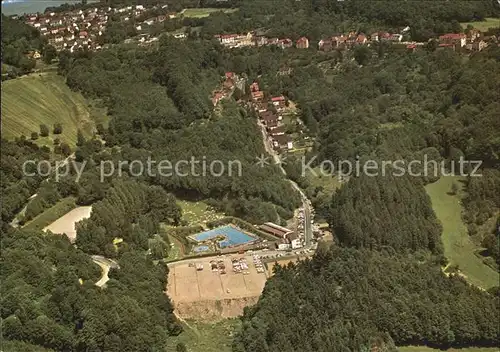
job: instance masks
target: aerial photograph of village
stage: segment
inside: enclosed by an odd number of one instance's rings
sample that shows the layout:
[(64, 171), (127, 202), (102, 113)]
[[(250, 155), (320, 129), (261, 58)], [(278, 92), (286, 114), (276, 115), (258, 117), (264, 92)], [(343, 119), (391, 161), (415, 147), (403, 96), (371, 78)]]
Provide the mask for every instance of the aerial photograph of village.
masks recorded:
[(433, 352), (500, 352), (500, 7), (497, 0), (2, 0), (2, 57), (0, 178), (1, 182), (0, 352)]

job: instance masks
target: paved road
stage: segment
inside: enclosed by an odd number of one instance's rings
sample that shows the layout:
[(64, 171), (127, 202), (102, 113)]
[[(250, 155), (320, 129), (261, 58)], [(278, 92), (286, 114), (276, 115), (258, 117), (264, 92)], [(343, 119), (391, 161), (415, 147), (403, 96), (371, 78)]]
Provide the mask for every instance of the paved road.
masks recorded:
[[(304, 228), (305, 246), (307, 247), (311, 245), (312, 233), (312, 209), (309, 201), (306, 195), (300, 187), (292, 180), (288, 179), (291, 184), (300, 194), (302, 199), (304, 211)], [(280, 161), (279, 155), (276, 152), (270, 145), (268, 142), (266, 130), (265, 126), (258, 120), (258, 126), (260, 127), (263, 139), (264, 146), (266, 151), (270, 154), (273, 159), (274, 163), (277, 164), (283, 174), (287, 177), (287, 174)]]
[(101, 277), (99, 281), (94, 284), (99, 287), (103, 287), (109, 280), (108, 274), (110, 269), (111, 268), (115, 268), (119, 269), (119, 264), (112, 260), (99, 255), (92, 255), (91, 257), (94, 262), (101, 267), (102, 273)]

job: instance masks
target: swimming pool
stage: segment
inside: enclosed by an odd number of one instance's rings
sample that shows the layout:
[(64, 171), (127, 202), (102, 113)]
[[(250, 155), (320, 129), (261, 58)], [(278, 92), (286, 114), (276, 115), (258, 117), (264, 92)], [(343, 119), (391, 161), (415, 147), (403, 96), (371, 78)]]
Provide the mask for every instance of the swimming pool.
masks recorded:
[(249, 235), (234, 227), (230, 225), (220, 227), (207, 231), (191, 236), (194, 240), (198, 242), (202, 242), (213, 238), (219, 236), (223, 236), (226, 238), (218, 242), (219, 246), (222, 248), (233, 246), (255, 241), (257, 239)]
[(209, 246), (204, 245), (200, 245), (193, 248), (194, 253), (195, 252), (204, 252), (209, 251)]

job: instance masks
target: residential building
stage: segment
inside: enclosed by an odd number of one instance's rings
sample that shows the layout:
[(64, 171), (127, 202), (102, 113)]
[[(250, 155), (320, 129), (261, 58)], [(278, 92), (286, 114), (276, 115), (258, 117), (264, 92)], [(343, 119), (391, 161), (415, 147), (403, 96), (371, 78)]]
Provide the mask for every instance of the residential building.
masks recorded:
[(276, 97), (272, 97), (271, 100), (273, 105), (277, 107), (283, 107), (285, 106), (285, 102), (286, 100), (284, 96), (278, 96)]
[(283, 134), (285, 135), (277, 135), (272, 137), (273, 143), (273, 147), (276, 149), (285, 149), (289, 150), (293, 149), (293, 143), (291, 138), (289, 135)]
[(455, 45), (460, 47), (464, 47), (466, 44), (466, 35), (463, 33), (449, 33), (439, 37), (439, 40), (440, 44), (448, 44)]
[(302, 37), (298, 39), (296, 43), (296, 47), (300, 49), (305, 49), (309, 48), (309, 43), (308, 38), (304, 37)]
[(264, 92), (260, 91), (253, 91), (251, 92), (252, 100), (255, 102), (261, 101), (264, 97)]
[(326, 52), (331, 51), (333, 47), (332, 40), (330, 39), (326, 39), (324, 40), (320, 40), (319, 45), (318, 43), (319, 50), (325, 51)]
[(358, 35), (356, 39), (356, 43), (359, 44), (366, 44), (368, 40), (366, 36), (362, 33), (358, 34)]
[(267, 222), (262, 225), (258, 227), (263, 231), (273, 235), (281, 238), (286, 239), (289, 234), (293, 233), (293, 231), (291, 230), (271, 222)]
[(482, 51), (484, 48), (488, 46), (488, 44), (483, 40), (478, 40), (473, 43), (472, 44), (472, 50), (477, 51)]
[(268, 128), (271, 127), (277, 126), (278, 120), (278, 116), (273, 112), (269, 110), (267, 110), (259, 114), (260, 119), (263, 121), (264, 125), (266, 125)]
[(278, 46), (279, 46), (283, 49), (292, 47), (293, 45), (293, 43), (291, 39), (286, 38), (284, 39), (279, 40)]
[(403, 36), (404, 35), (400, 34), (394, 33), (396, 34), (391, 34), (389, 38), (390, 41), (397, 42), (401, 42), (403, 37)]
[(474, 28), (472, 28), (466, 35), (468, 40), (471, 42), (473, 42), (481, 36), (481, 32), (478, 30)]
[(286, 131), (286, 127), (283, 125), (275, 127), (269, 128), (268, 127), (268, 132), (271, 137), (277, 136), (280, 135), (284, 135)]
[(252, 92), (256, 92), (260, 90), (259, 87), (258, 83), (257, 82), (253, 82), (250, 86), (250, 91)]

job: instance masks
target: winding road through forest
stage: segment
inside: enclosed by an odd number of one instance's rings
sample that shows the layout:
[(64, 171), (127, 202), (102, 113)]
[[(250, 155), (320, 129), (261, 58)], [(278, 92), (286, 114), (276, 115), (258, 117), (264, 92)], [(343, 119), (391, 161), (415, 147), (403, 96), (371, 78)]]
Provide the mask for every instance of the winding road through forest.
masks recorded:
[(313, 209), (310, 201), (307, 197), (304, 191), (298, 186), (296, 182), (288, 178), (286, 171), (282, 165), (282, 161), (276, 151), (271, 147), (267, 141), (267, 135), (265, 127), (259, 120), (257, 123), (261, 131), (263, 143), (266, 151), (272, 157), (273, 161), (280, 169), (283, 174), (291, 184), (293, 188), (297, 190), (301, 196), (303, 204), (304, 212), (304, 228), (305, 246), (307, 247), (311, 245), (312, 233), (312, 218), (311, 214)]

